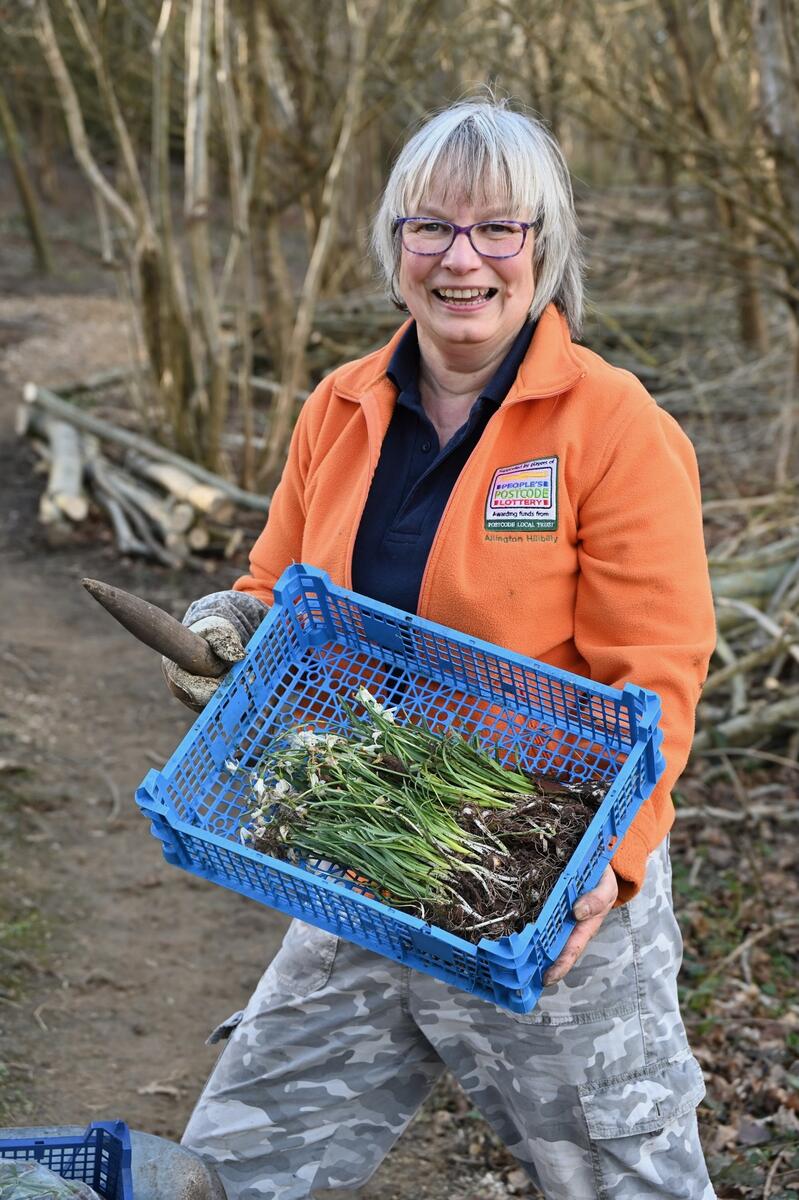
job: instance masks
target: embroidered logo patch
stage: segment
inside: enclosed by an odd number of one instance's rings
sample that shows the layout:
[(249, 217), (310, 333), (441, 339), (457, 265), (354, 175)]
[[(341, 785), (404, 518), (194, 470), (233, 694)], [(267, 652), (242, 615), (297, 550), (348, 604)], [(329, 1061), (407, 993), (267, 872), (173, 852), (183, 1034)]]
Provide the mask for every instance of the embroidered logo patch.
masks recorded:
[(554, 456), (531, 460), (496, 470), (489, 487), (485, 512), (485, 530), (555, 530), (557, 526), (557, 489), (558, 457)]

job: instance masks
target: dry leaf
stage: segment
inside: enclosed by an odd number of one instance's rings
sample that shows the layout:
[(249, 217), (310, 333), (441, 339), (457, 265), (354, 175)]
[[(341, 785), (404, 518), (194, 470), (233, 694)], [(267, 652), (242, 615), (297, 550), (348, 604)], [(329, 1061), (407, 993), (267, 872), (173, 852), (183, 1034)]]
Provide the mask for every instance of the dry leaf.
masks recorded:
[(739, 1124), (737, 1138), (739, 1144), (747, 1146), (754, 1146), (763, 1144), (771, 1140), (772, 1135), (762, 1122), (743, 1117)]
[(174, 1085), (157, 1081), (153, 1081), (137, 1089), (137, 1095), (163, 1095), (178, 1099), (180, 1095), (180, 1089)]

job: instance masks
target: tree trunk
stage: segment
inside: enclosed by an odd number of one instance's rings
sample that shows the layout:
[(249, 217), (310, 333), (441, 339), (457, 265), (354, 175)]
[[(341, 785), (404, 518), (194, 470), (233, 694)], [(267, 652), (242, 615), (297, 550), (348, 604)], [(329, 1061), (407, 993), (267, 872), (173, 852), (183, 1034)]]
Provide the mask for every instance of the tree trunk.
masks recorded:
[(35, 194), (22, 153), (16, 123), (0, 81), (0, 124), (11, 165), (38, 268), (42, 273), (50, 273), (52, 269), (52, 260), (49, 247), (41, 219)]
[(341, 183), (341, 173), (349, 150), (356, 121), (360, 113), (365, 72), (368, 35), (368, 25), (355, 0), (348, 0), (347, 7), (351, 41), (349, 78), (344, 107), (344, 116), (335, 151), (326, 176), (322, 197), (322, 214), (301, 293), (280, 394), (275, 403), (267, 450), (259, 477), (271, 483), (277, 480), (290, 434), (295, 395), (304, 374), (305, 353), (325, 264), (333, 241)]

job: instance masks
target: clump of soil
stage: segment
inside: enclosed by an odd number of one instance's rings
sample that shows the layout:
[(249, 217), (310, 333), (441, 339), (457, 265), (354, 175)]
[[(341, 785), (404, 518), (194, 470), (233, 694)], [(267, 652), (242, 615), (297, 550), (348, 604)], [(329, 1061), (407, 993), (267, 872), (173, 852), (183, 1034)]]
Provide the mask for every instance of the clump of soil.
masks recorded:
[[(455, 872), (458, 893), (481, 917), (477, 922), (456, 904), (428, 912), (436, 924), (475, 943), (485, 936), (495, 939), (517, 932), (535, 921), (596, 812), (604, 793), (594, 785), (588, 785), (576, 792), (553, 791), (520, 799), (516, 809), (476, 812), (467, 805), (461, 810), (459, 823), (467, 830), (479, 832), (478, 820), (509, 850), (507, 855), (496, 854), (493, 864), (498, 874), (511, 881), (518, 902), (509, 910), (504, 908), (498, 895), (484, 892), (469, 873)], [(538, 830), (542, 825), (553, 831), (542, 835)]]

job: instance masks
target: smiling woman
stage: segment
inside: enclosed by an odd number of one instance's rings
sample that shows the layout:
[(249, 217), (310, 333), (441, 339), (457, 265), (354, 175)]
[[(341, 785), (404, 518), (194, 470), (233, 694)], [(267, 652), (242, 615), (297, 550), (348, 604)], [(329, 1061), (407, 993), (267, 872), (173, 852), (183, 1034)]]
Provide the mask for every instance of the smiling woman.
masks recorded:
[[(559, 148), (538, 121), (503, 104), (471, 101), (440, 112), (411, 136), (391, 172), (374, 224), (373, 247), (390, 296), (410, 317), (385, 347), (332, 373), (307, 400), (296, 426), (286, 467), (246, 574), (232, 588), (194, 602), (184, 619), (206, 637), (247, 640), (271, 603), (273, 583), (292, 560), (321, 567), (340, 585), (536, 659), (619, 688), (631, 681), (661, 694), (666, 769), (597, 886), (575, 903), (576, 927), (548, 975), (538, 1007), (525, 1021), (455, 988), (309, 928), (290, 935), (244, 1011), (187, 1127), (185, 1142), (217, 1166), (229, 1200), (301, 1200), (327, 1188), (357, 1188), (368, 1179), (447, 1066), (549, 1199), (710, 1200), (713, 1194), (701, 1152), (694, 1109), (702, 1093), (701, 1072), (687, 1045), (675, 984), (682, 946), (671, 905), (667, 835), (675, 813), (669, 792), (688, 758), (695, 707), (715, 639), (695, 456), (688, 440), (635, 379), (578, 344), (583, 301), (579, 240), (568, 175)], [(207, 698), (209, 686), (166, 665), (177, 693)]]
[(383, 279), (394, 302), (403, 309), (407, 301), (399, 281), (403, 244), (397, 236), (396, 220), (405, 215), (439, 216), (454, 222), (453, 205), (484, 210), (478, 219), (511, 219), (530, 223), (535, 232), (533, 263), (537, 283), (535, 299), (531, 297), (529, 315), (534, 321), (552, 301), (565, 314), (572, 336), (580, 334), (583, 311), (582, 265), (568, 169), (556, 142), (541, 124), (504, 106), (479, 103), (456, 104), (425, 124), (401, 151), (384, 191), (373, 226), (372, 245)]

